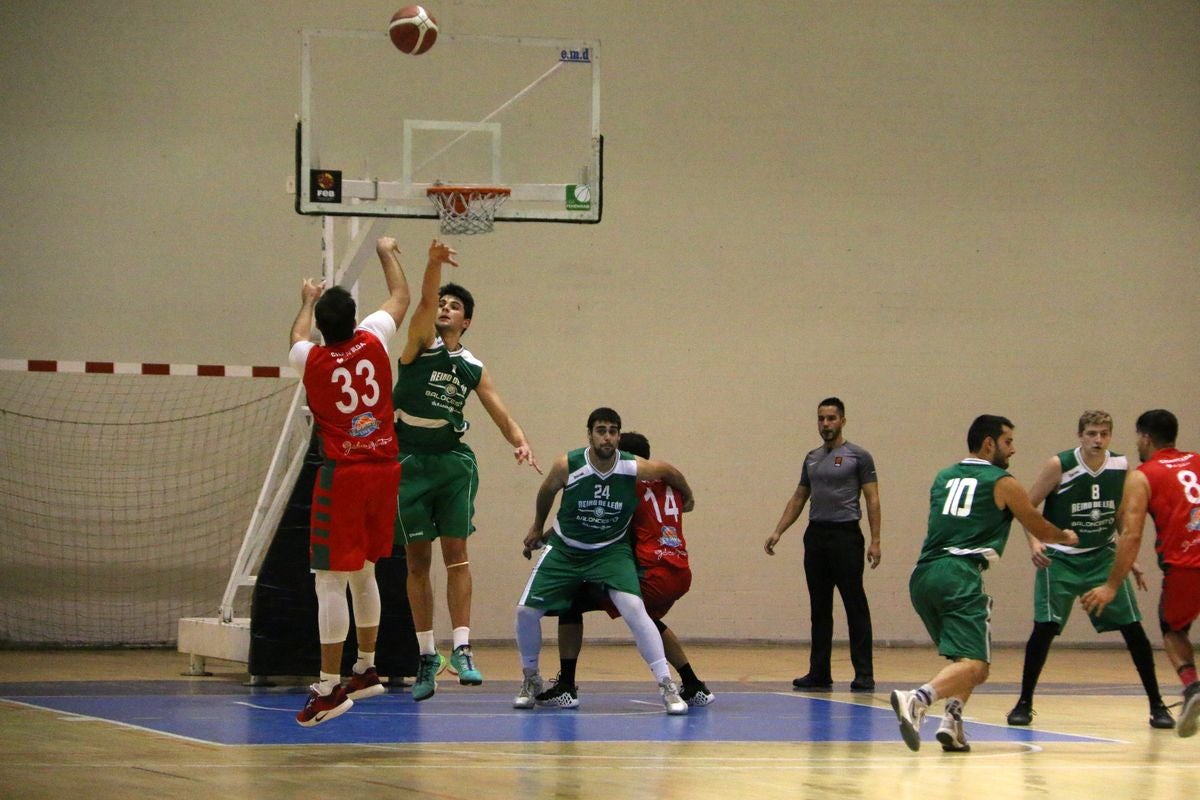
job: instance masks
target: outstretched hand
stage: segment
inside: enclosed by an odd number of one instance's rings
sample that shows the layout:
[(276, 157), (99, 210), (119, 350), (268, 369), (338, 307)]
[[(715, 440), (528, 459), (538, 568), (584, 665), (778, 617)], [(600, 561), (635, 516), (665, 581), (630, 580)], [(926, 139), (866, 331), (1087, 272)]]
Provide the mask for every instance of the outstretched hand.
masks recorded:
[(430, 263), (449, 264), (456, 267), (459, 266), (454, 257), (457, 253), (454, 249), (436, 239), (433, 239), (429, 248), (429, 259)]
[(523, 444), (513, 449), (514, 456), (518, 465), (525, 463), (529, 463), (540, 476), (544, 473), (541, 469), (531, 448), (528, 444)]

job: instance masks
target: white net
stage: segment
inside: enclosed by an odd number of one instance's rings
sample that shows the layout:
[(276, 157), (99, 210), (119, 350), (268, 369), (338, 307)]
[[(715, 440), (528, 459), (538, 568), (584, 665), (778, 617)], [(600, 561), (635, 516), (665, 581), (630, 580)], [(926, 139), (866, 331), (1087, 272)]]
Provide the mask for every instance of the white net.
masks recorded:
[(178, 618), (215, 614), (252, 512), (297, 383), (297, 378), (236, 378), (0, 372), (0, 605), (0, 645), (137, 645), (174, 643)]
[(447, 234), (472, 234), (493, 232), (496, 211), (510, 195), (510, 190), (502, 187), (442, 186), (429, 189), (428, 195), (438, 209), (441, 232)]

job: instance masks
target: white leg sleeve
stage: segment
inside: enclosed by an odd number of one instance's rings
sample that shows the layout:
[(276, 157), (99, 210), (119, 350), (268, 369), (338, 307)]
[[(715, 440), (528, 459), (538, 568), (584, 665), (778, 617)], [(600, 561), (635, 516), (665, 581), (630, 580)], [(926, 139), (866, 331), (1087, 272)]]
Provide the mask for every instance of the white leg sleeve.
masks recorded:
[(526, 606), (518, 606), (516, 622), (516, 638), (523, 669), (537, 671), (542, 643), (541, 620), (545, 613), (543, 610)]
[(371, 628), (379, 625), (381, 614), (381, 604), (379, 590), (375, 572), (375, 564), (368, 561), (364, 563), (364, 567), (357, 571), (349, 573), (348, 578), (356, 626), (362, 628)]
[(318, 621), (320, 640), (322, 644), (333, 644), (346, 641), (349, 630), (349, 609), (346, 592), (348, 582), (347, 573), (322, 570), (316, 570), (315, 575), (315, 588), (318, 601)]
[(619, 611), (634, 636), (639, 653), (649, 666), (656, 679), (660, 681), (670, 676), (661, 636), (645, 609), (642, 599), (638, 596), (609, 589), (608, 593), (610, 598)]

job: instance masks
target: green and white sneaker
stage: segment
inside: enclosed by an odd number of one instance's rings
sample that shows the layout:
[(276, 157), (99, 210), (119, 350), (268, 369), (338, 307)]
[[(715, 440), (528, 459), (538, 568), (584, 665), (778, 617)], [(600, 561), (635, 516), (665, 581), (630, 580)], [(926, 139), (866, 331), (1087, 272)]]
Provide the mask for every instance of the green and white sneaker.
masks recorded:
[(484, 681), (481, 673), (474, 665), (472, 650), (468, 644), (455, 648), (449, 660), (449, 670), (458, 676), (459, 683), (463, 685), (481, 685)]
[(432, 654), (421, 654), (420, 659), (418, 673), (411, 691), (413, 699), (418, 702), (428, 699), (434, 695), (437, 687), (436, 676), (445, 668), (446, 658), (439, 653)]

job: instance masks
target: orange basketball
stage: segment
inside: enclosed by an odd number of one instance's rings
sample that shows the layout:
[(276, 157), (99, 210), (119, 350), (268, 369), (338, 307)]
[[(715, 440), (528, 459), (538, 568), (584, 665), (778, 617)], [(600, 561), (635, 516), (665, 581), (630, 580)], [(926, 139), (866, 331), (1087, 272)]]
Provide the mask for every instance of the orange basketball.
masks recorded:
[(400, 9), (392, 16), (389, 26), (389, 36), (396, 48), (407, 54), (420, 55), (432, 48), (438, 37), (438, 25), (436, 19), (420, 5), (411, 5)]

